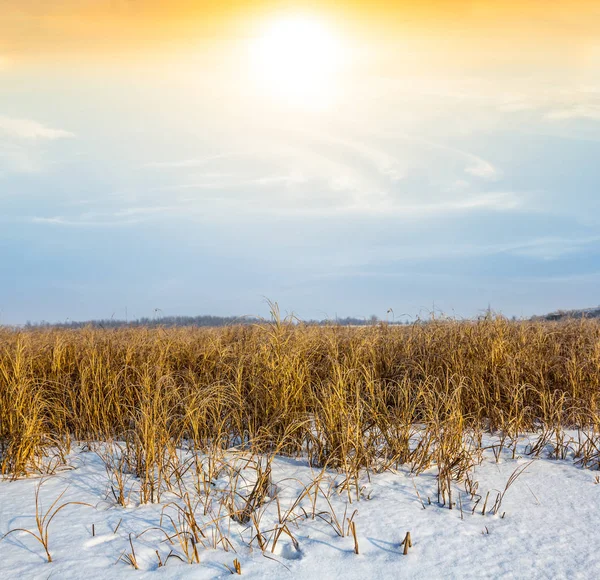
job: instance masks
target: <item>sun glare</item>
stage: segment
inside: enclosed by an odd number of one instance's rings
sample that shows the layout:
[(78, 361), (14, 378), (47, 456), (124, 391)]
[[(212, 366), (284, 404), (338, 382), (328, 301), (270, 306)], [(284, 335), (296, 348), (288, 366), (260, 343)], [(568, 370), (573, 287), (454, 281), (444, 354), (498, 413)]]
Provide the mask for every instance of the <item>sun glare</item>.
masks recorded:
[(318, 108), (331, 104), (335, 94), (335, 79), (340, 70), (342, 58), (342, 53), (339, 40), (333, 30), (317, 18), (302, 16), (289, 16), (273, 20), (266, 25), (254, 41), (252, 52), (255, 78), (261, 91), (272, 97), (283, 100), (289, 104)]

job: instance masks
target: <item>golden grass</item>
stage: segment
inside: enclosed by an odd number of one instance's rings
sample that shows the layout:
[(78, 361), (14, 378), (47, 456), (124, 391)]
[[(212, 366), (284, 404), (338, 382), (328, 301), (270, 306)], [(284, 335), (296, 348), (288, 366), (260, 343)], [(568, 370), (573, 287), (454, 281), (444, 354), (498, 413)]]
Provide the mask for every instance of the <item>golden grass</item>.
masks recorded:
[[(209, 329), (103, 329), (18, 331), (0, 328), (0, 471), (5, 476), (18, 477), (34, 472), (52, 472), (68, 452), (71, 440), (114, 442), (115, 455), (105, 460), (118, 504), (126, 502), (128, 475), (139, 477), (142, 502), (156, 502), (183, 470), (176, 451), (182, 447), (204, 452), (237, 448), (255, 453), (307, 455), (311, 464), (344, 470), (350, 487), (361, 469), (384, 469), (408, 463), (416, 473), (437, 465), (440, 503), (453, 506), (451, 480), (461, 480), (477, 460), (482, 430), (499, 433), (502, 446), (510, 447), (519, 433), (541, 429), (543, 435), (534, 453), (551, 442), (558, 458), (561, 454), (561, 432), (567, 426), (585, 427), (588, 439), (581, 442), (582, 463), (592, 466), (600, 424), (597, 399), (600, 393), (600, 322), (591, 320), (556, 322), (512, 322), (498, 316), (475, 322), (437, 321), (409, 326), (321, 327), (296, 324), (276, 317), (270, 324)], [(263, 472), (264, 480), (238, 516), (247, 520), (256, 509), (268, 483), (268, 465)], [(201, 475), (216, 467), (194, 465), (188, 467)]]

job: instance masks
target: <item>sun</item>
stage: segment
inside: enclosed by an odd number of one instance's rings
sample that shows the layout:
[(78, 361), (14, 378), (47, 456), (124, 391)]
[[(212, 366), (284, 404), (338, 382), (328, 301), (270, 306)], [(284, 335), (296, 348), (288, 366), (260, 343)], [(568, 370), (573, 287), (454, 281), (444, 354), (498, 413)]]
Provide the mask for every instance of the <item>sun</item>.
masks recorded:
[(309, 16), (290, 15), (271, 20), (264, 25), (259, 35), (254, 39), (251, 52), (254, 77), (261, 91), (288, 104), (319, 108), (330, 104), (335, 96), (336, 78), (341, 70), (342, 52), (340, 40), (333, 29), (323, 20)]

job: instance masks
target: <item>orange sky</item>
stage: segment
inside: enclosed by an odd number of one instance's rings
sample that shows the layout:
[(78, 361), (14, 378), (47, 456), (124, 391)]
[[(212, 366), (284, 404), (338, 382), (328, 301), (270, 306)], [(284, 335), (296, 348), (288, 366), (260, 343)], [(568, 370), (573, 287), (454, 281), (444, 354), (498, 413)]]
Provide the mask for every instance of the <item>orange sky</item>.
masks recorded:
[(455, 37), (475, 51), (483, 45), (504, 46), (507, 52), (523, 46), (556, 50), (558, 45), (566, 47), (597, 45), (597, 32), (600, 28), (600, 3), (595, 0), (427, 0), (421, 1), (347, 0), (343, 2), (332, 0), (290, 2), (271, 0), (225, 2), (189, 0), (0, 0), (0, 55), (12, 58), (49, 56), (53, 55), (119, 53), (152, 49), (166, 45), (183, 45), (192, 42), (223, 40), (248, 33), (246, 26), (255, 16), (281, 11), (309, 10), (315, 13), (323, 13), (359, 34), (394, 36), (401, 35)]

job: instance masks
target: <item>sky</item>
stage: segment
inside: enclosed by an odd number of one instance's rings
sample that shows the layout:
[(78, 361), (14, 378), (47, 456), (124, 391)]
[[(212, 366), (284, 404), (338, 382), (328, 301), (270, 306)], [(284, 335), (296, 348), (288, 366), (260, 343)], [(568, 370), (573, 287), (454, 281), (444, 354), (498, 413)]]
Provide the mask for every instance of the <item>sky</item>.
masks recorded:
[(351, 316), (425, 317), (432, 311), (458, 317), (473, 317), (489, 307), (512, 317), (600, 305), (600, 9), (597, 1), (488, 0), (257, 2), (203, 2), (183, 0), (0, 0), (0, 324), (152, 316), (157, 308), (165, 315), (265, 315), (268, 298), (303, 319)]

